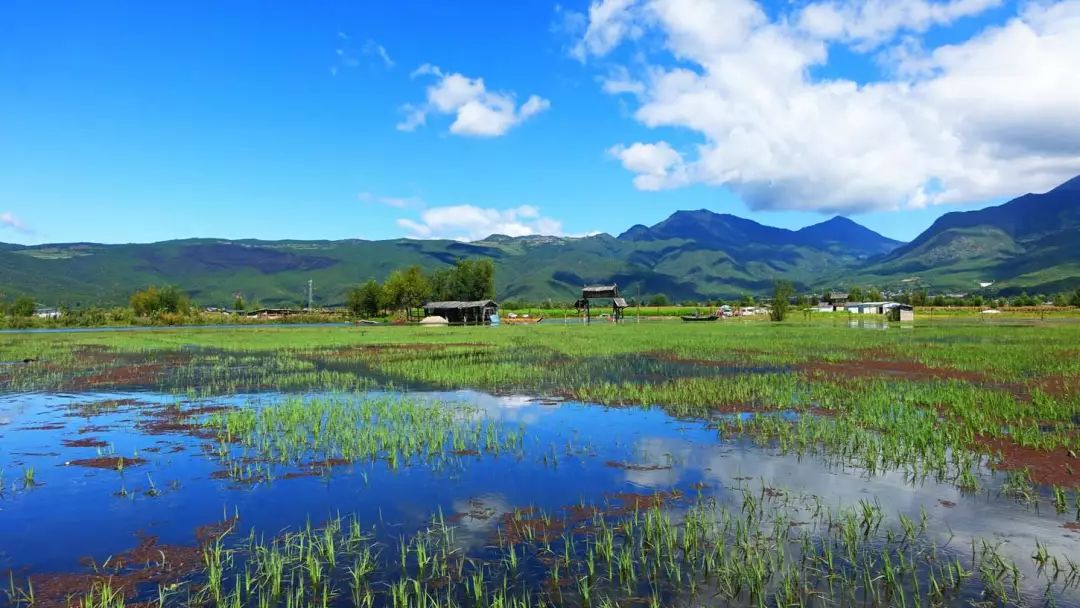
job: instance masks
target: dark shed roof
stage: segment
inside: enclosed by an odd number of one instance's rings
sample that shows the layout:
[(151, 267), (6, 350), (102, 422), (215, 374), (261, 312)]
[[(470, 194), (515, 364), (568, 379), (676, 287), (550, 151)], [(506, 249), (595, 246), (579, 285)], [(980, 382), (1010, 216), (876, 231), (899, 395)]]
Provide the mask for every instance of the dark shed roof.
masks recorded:
[(461, 309), (498, 307), (497, 303), (492, 300), (482, 300), (478, 301), (446, 301), (428, 302), (422, 308), (429, 309)]
[(596, 285), (583, 287), (582, 292), (582, 298), (613, 298), (619, 296), (617, 284), (613, 284), (611, 285)]

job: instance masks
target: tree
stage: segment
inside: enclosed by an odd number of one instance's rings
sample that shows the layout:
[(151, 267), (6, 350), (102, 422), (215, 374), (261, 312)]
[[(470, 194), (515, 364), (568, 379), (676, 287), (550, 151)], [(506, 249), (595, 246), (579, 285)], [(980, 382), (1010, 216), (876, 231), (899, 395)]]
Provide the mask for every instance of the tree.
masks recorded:
[(25, 296), (21, 296), (10, 307), (9, 311), (12, 316), (19, 317), (30, 317), (34, 314), (36, 307), (34, 300)]
[(789, 281), (779, 280), (774, 283), (774, 288), (772, 306), (770, 310), (770, 319), (775, 322), (781, 322), (786, 318), (792, 296), (794, 293), (794, 287)]
[(490, 259), (481, 259), (469, 260), (458, 260), (455, 266), (456, 283), (460, 286), (459, 299), (469, 301), (491, 299), (495, 298), (494, 273), (494, 265)]
[(1078, 288), (1072, 295), (1069, 301), (1070, 305), (1077, 307), (1080, 307), (1080, 288)]
[(173, 285), (162, 288), (151, 286), (143, 290), (137, 292), (131, 296), (130, 303), (136, 315), (145, 316), (162, 313), (185, 314), (190, 310), (190, 298)]
[(233, 310), (240, 311), (245, 310), (245, 303), (241, 294), (237, 294), (234, 300), (233, 306)]
[(752, 295), (747, 294), (742, 297), (740, 304), (743, 307), (750, 307), (755, 306), (756, 303)]
[(486, 259), (464, 259), (456, 262), (454, 267), (440, 269), (433, 272), (429, 280), (430, 290), (430, 297), (437, 300), (449, 300), (472, 301), (490, 299), (495, 298), (494, 269), (493, 261)]
[(367, 317), (377, 316), (379, 312), (382, 295), (382, 287), (373, 278), (361, 285), (353, 288), (348, 291), (346, 298), (347, 306), (351, 313), (356, 316)]
[(383, 285), (382, 294), (382, 303), (388, 308), (395, 310), (407, 310), (421, 306), (430, 297), (431, 291), (428, 279), (417, 264), (404, 270), (399, 270), (392, 272)]
[(849, 293), (849, 301), (854, 302), (859, 302), (863, 301), (864, 297), (863, 292), (861, 288), (856, 286), (851, 289)]
[(658, 294), (653, 296), (649, 301), (649, 306), (660, 307), (667, 306), (669, 302), (667, 297), (663, 294)]
[(911, 305), (916, 306), (926, 306), (928, 303), (928, 295), (926, 290), (920, 289), (911, 294), (910, 301)]
[(882, 300), (882, 294), (878, 289), (874, 288), (870, 288), (866, 294), (866, 299), (871, 302), (878, 302)]

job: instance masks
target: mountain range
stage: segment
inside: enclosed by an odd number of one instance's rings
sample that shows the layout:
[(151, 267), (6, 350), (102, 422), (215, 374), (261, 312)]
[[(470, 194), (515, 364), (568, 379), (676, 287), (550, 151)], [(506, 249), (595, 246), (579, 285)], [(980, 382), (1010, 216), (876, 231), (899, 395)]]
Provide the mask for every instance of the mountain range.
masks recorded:
[(511, 237), (497, 234), (475, 242), (399, 239), (385, 240), (285, 241), (189, 239), (140, 244), (68, 243), (30, 246), (0, 243), (0, 297), (28, 295), (45, 304), (77, 306), (125, 303), (133, 291), (150, 284), (179, 286), (203, 305), (230, 305), (235, 293), (267, 306), (296, 305), (305, 299), (308, 279), (314, 281), (318, 304), (341, 304), (346, 289), (369, 278), (383, 279), (395, 269), (416, 263), (430, 269), (469, 257), (489, 257), (496, 263), (498, 298), (567, 301), (575, 298), (583, 284), (617, 282), (626, 296), (664, 294), (673, 300), (714, 298), (766, 293), (776, 279), (792, 280), (800, 290), (844, 289), (856, 285), (892, 289), (923, 287), (935, 291), (974, 291), (987, 282), (995, 292), (1007, 295), (1024, 291), (1049, 293), (1080, 287), (1080, 184), (1079, 176), (1046, 193), (1024, 195), (1005, 204), (976, 211), (947, 213), (909, 244), (890, 239), (841, 216), (796, 231), (772, 227), (732, 215), (703, 210), (677, 212), (654, 226), (635, 225), (616, 237), (606, 234), (577, 238), (545, 236)]

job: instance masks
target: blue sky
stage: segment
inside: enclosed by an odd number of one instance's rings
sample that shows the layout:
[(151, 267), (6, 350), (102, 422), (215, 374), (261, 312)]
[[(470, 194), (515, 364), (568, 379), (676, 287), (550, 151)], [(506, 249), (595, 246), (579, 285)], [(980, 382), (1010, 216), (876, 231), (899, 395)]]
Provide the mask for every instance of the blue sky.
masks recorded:
[[(888, 11), (873, 0), (758, 4), (750, 0), (605, 0), (551, 4), (540, 2), (263, 3), (249, 2), (42, 2), (17, 0), (0, 4), (0, 83), (0, 242), (139, 242), (202, 236), (275, 239), (438, 237), (474, 238), (489, 229), (568, 234), (621, 231), (636, 223), (653, 224), (678, 209), (709, 208), (784, 227), (801, 227), (841, 212), (888, 236), (910, 240), (943, 212), (999, 202), (1022, 192), (1047, 189), (1080, 169), (1080, 150), (1041, 119), (1070, 120), (1076, 88), (1058, 86), (1048, 102), (1033, 80), (1030, 94), (977, 107), (956, 120), (957, 89), (973, 94), (970, 75), (1016, 40), (1036, 40), (998, 80), (977, 85), (1012, 89), (1037, 66), (1052, 81), (1058, 64), (1033, 63), (1045, 54), (1076, 66), (1074, 32), (1053, 24), (1078, 22), (1076, 2), (1041, 3), (1038, 7), (996, 0), (897, 0)], [(999, 139), (1018, 127), (1037, 134), (1005, 147)], [(703, 37), (686, 23), (722, 19)]]

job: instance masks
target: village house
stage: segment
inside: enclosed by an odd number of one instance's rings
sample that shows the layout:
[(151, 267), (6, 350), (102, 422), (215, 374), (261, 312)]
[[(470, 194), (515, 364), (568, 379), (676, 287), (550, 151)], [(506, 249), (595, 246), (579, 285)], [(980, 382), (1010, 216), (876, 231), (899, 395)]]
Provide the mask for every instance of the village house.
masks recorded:
[(62, 312), (57, 308), (41, 306), (36, 306), (34, 312), (34, 316), (38, 318), (49, 319), (56, 319), (62, 317)]
[(843, 310), (848, 301), (849, 294), (845, 292), (831, 292), (825, 295), (827, 296), (818, 304), (817, 310), (824, 312), (833, 312)]
[(862, 314), (883, 315), (887, 316), (889, 320), (902, 321), (914, 321), (914, 310), (912, 306), (895, 302), (886, 301), (884, 302), (873, 302), (847, 303), (844, 307), (845, 311), (852, 314)]

